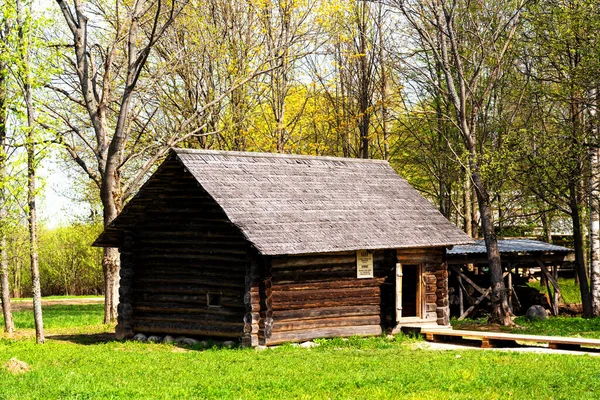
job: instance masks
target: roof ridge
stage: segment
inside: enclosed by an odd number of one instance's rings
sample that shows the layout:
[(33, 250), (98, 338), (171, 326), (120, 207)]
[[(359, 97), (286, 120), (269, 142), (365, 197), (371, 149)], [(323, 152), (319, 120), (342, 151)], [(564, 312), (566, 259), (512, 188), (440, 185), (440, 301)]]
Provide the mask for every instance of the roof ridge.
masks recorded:
[(252, 152), (234, 151), (194, 149), (174, 148), (172, 150), (177, 154), (179, 154), (217, 155), (243, 157), (266, 158), (296, 159), (314, 161), (314, 160), (325, 161), (337, 161), (352, 162), (368, 164), (384, 164), (389, 165), (389, 162), (385, 160), (375, 159), (350, 158), (346, 157), (324, 156), (318, 156), (294, 154), (271, 153), (267, 152)]

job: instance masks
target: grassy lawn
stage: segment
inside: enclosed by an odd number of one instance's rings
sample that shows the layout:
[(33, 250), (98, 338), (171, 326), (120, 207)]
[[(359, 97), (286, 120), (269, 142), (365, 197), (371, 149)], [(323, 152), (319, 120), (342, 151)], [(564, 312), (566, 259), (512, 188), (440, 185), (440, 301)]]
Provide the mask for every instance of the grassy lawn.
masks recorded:
[[(246, 399), (251, 398), (320, 398), (493, 399), (513, 398), (594, 399), (600, 397), (600, 357), (468, 350), (460, 351), (435, 351), (419, 349), (418, 340), (400, 336), (390, 340), (384, 337), (343, 340), (323, 340), (320, 347), (305, 349), (287, 345), (267, 350), (213, 348), (206, 350), (171, 345), (112, 341), (106, 333), (112, 331), (112, 326), (102, 325), (102, 305), (75, 305), (71, 306), (49, 306), (44, 309), (48, 340), (45, 345), (34, 345), (31, 316), (26, 310), (14, 314), (17, 324), (25, 334), (12, 339), (0, 334), (0, 399), (79, 399), (134, 398), (139, 399), (206, 398)], [(10, 373), (5, 366), (12, 356), (30, 365), (29, 371), (21, 374)]]
[[(581, 303), (581, 297), (580, 293), (579, 284), (575, 283), (573, 278), (567, 279), (563, 278), (559, 278), (558, 281), (563, 299), (560, 300), (560, 303), (565, 303), (569, 304), (576, 303)], [(542, 293), (547, 293), (547, 289), (545, 285), (543, 286), (540, 285), (540, 281), (531, 280), (528, 285), (538, 290)]]
[[(103, 297), (104, 296), (85, 295), (77, 296), (73, 295), (65, 296), (59, 295), (61, 296), (45, 296), (41, 299), (44, 300), (62, 300), (85, 299), (102, 299)], [(31, 302), (33, 298), (29, 297), (24, 297), (26, 298), (11, 298), (11, 302), (21, 303), (22, 302)]]

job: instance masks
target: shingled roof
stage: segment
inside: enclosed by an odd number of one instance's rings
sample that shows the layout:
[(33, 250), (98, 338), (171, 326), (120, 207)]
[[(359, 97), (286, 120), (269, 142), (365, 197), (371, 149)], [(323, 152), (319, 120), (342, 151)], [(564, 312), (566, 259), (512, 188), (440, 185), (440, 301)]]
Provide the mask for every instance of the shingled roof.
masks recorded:
[[(442, 247), (473, 242), (469, 237), (440, 214), (435, 207), (394, 171), (386, 161), (327, 157), (321, 157), (259, 153), (175, 149), (172, 153), (221, 207), (229, 219), (263, 255), (303, 254), (364, 249)], [(114, 245), (107, 237), (100, 236), (95, 245)], [(119, 230), (119, 218), (106, 230)], [(135, 202), (135, 197), (126, 208)]]
[[(550, 252), (559, 253), (566, 253), (573, 252), (573, 250), (569, 248), (539, 241), (530, 239), (516, 239), (498, 239), (498, 249), (501, 254), (508, 253), (546, 253)], [(455, 256), (453, 255), (460, 256), (472, 254), (485, 254), (487, 251), (484, 240), (478, 240), (470, 244), (457, 246), (448, 251), (448, 255)]]

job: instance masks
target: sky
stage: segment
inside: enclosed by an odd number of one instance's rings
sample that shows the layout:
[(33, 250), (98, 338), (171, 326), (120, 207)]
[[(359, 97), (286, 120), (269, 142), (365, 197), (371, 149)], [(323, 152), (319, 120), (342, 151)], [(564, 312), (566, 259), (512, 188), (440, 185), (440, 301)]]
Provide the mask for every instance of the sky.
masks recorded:
[(39, 214), (40, 222), (50, 229), (70, 224), (76, 217), (83, 217), (89, 214), (86, 206), (80, 202), (75, 201), (69, 196), (69, 192), (72, 192), (72, 178), (67, 175), (64, 170), (64, 166), (56, 162), (57, 154), (53, 154), (44, 160), (38, 169), (38, 175), (43, 189), (38, 201), (39, 205)]

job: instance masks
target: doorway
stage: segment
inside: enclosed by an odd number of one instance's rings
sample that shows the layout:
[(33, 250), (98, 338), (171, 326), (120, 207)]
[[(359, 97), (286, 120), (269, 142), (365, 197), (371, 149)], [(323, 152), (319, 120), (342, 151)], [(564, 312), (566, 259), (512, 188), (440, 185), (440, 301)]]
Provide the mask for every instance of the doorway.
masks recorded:
[(397, 322), (404, 318), (421, 318), (422, 314), (421, 287), (421, 265), (417, 264), (397, 264), (396, 295), (397, 309), (396, 316)]

